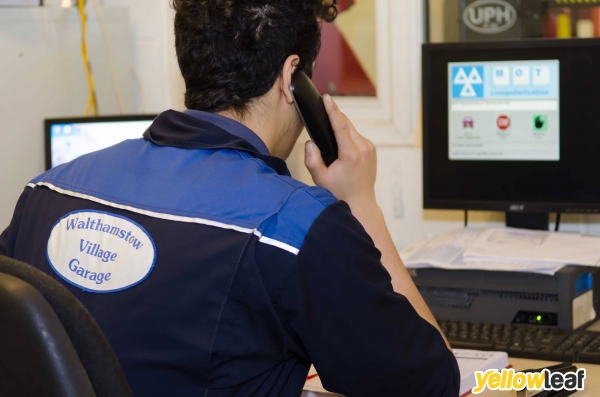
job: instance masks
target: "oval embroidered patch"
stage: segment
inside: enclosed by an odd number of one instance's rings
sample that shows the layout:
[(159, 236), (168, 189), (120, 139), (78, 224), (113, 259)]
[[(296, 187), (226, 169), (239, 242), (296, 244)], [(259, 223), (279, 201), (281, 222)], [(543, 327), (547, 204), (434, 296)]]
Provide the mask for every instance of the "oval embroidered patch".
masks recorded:
[(152, 272), (156, 259), (156, 250), (153, 240), (143, 227), (129, 219), (113, 214), (92, 210), (83, 210), (67, 214), (56, 223), (51, 232), (47, 248), (47, 255), (49, 263), (56, 273), (67, 282), (88, 292), (103, 293), (114, 292), (133, 287), (141, 282)]

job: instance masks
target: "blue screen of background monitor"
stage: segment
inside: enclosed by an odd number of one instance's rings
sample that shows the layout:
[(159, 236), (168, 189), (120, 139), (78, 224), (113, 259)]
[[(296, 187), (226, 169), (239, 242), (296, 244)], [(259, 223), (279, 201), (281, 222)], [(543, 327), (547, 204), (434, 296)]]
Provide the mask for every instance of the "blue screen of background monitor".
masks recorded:
[(151, 120), (136, 120), (134, 121), (103, 121), (79, 123), (68, 123), (52, 124), (50, 127), (50, 149), (51, 167), (55, 167), (59, 165), (63, 164), (83, 155), (109, 147), (128, 139), (133, 139), (142, 138), (143, 134), (153, 121)]

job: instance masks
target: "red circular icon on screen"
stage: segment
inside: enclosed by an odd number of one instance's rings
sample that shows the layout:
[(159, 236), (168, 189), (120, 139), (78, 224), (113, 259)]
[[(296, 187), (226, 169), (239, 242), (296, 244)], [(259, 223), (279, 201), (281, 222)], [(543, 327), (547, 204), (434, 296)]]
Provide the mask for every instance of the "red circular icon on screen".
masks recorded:
[(497, 121), (497, 125), (500, 130), (505, 130), (509, 128), (511, 124), (511, 121), (509, 117), (505, 115), (502, 115), (498, 117)]

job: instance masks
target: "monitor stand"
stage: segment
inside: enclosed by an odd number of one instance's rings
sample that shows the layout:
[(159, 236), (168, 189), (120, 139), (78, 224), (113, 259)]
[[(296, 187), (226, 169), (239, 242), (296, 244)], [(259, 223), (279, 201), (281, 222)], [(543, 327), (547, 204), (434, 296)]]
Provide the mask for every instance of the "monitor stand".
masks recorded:
[(506, 226), (509, 227), (527, 229), (534, 230), (538, 230), (549, 231), (549, 213), (524, 213), (506, 212)]

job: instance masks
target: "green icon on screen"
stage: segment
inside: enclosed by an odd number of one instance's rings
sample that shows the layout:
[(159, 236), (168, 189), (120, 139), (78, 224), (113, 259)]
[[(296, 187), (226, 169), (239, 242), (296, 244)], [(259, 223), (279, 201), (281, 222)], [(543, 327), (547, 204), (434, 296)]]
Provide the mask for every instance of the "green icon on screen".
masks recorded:
[(534, 115), (533, 118), (533, 130), (536, 131), (547, 131), (547, 123), (548, 125), (547, 119), (547, 115)]

